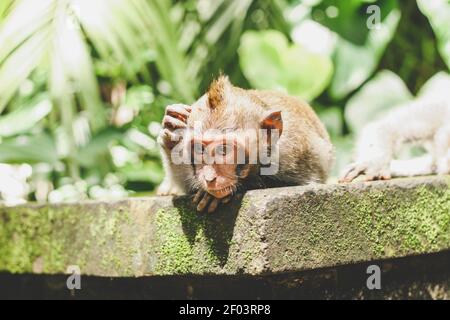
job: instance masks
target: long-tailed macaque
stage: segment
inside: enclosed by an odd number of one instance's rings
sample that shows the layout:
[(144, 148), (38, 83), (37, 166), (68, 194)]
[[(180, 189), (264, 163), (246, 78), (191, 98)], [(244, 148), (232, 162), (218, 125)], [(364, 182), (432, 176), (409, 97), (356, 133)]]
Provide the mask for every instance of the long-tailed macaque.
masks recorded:
[[(365, 181), (378, 180), (385, 180), (394, 177), (436, 174), (448, 174), (450, 170), (450, 103), (444, 99), (435, 99), (428, 97), (416, 101), (412, 103), (408, 103), (395, 109), (385, 117), (370, 124), (364, 128), (357, 142), (355, 162), (349, 165), (344, 171), (340, 180), (342, 182), (350, 182), (361, 175), (365, 175)], [(428, 153), (424, 156), (407, 160), (392, 160), (403, 143), (418, 143), (424, 146)]]
[(288, 95), (277, 92), (246, 90), (233, 86), (225, 76), (221, 76), (211, 84), (208, 92), (191, 106), (177, 104), (168, 106), (163, 121), (163, 128), (158, 140), (161, 146), (161, 151), (166, 173), (165, 179), (157, 191), (161, 195), (195, 194), (194, 199), (198, 211), (214, 212), (219, 204), (229, 202), (233, 196), (249, 189), (283, 186), (300, 185), (325, 182), (334, 159), (334, 150), (325, 127), (308, 104)]

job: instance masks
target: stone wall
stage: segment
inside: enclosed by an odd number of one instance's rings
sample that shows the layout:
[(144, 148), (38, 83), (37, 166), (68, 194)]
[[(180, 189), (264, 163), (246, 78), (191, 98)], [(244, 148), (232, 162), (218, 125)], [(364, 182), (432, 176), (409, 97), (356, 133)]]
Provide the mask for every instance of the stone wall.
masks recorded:
[[(386, 182), (358, 183), (346, 185), (320, 185), (248, 191), (241, 201), (236, 201), (213, 214), (197, 214), (187, 197), (163, 197), (135, 198), (114, 202), (90, 202), (60, 205), (29, 205), (11, 208), (0, 208), (0, 272), (13, 282), (25, 274), (29, 277), (44, 277), (63, 275), (69, 265), (78, 265), (83, 276), (138, 280), (136, 277), (169, 283), (176, 276), (186, 280), (197, 279), (204, 285), (206, 280), (228, 279), (232, 281), (260, 281), (272, 283), (283, 283), (288, 287), (301, 282), (306, 289), (308, 285), (308, 274), (326, 272), (366, 265), (371, 262), (388, 263), (396, 259), (420, 255), (426, 259), (435, 253), (444, 254), (443, 261), (449, 261), (446, 253), (450, 248), (450, 179), (446, 177), (425, 177), (421, 178), (399, 179)], [(441, 281), (441, 297), (448, 293), (448, 277)], [(330, 285), (328, 292), (331, 298), (335, 289)]]

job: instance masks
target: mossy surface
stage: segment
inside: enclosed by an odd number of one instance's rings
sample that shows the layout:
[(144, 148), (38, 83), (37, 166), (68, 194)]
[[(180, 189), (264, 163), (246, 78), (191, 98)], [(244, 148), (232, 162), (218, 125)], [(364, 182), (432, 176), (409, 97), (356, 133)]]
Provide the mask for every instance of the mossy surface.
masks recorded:
[(370, 249), (376, 257), (384, 257), (399, 254), (431, 252), (450, 247), (450, 189), (446, 189), (423, 186), (408, 192), (402, 191), (395, 193), (384, 190), (377, 191), (360, 201), (355, 201), (355, 216), (358, 228), (365, 234), (372, 245)]
[(262, 274), (305, 270), (350, 263), (440, 251), (450, 249), (450, 181), (446, 178), (424, 178), (381, 183), (340, 186), (298, 187), (251, 191), (242, 200), (223, 207), (215, 214), (197, 213), (188, 198), (163, 198), (133, 199), (111, 203), (91, 203), (57, 206), (25, 206), (14, 208), (0, 208), (0, 270), (15, 273), (64, 273), (69, 265), (79, 265), (83, 274), (104, 276), (180, 275), (185, 274)]
[[(243, 219), (237, 219), (238, 211), (245, 212), (240, 203), (235, 203), (220, 210), (213, 215), (196, 213), (186, 197), (160, 203), (156, 199), (133, 200), (116, 203), (92, 203), (57, 206), (30, 206), (0, 209), (0, 269), (14, 273), (64, 273), (69, 265), (78, 265), (82, 273), (88, 275), (117, 276), (165, 275), (172, 274), (217, 274), (230, 273), (249, 265), (258, 245), (259, 238), (250, 243), (244, 239), (249, 239), (256, 234), (252, 229), (253, 220), (249, 221), (243, 213)], [(229, 260), (230, 250), (233, 250), (233, 258)]]
[(272, 220), (268, 231), (270, 242), (269, 258), (272, 270), (306, 269), (378, 259), (433, 252), (450, 248), (450, 189), (443, 184), (418, 185), (401, 187), (391, 184), (377, 184), (358, 188), (349, 188), (337, 187), (312, 193), (306, 193), (299, 197), (285, 197), (270, 204), (268, 208), (271, 212)]
[[(154, 258), (155, 262), (151, 272), (155, 274), (165, 275), (172, 274), (213, 274), (234, 273), (244, 264), (243, 259), (252, 264), (250, 260), (256, 256), (255, 250), (244, 250), (241, 242), (249, 241), (252, 236), (252, 225), (245, 225), (246, 221), (236, 217), (240, 208), (240, 217), (246, 217), (245, 211), (249, 208), (244, 208), (239, 203), (223, 208), (214, 214), (197, 213), (187, 199), (176, 200), (174, 207), (161, 209), (156, 212), (155, 219), (155, 229), (154, 240), (149, 250), (149, 256)], [(236, 252), (245, 252), (237, 257)], [(252, 243), (257, 247), (258, 243)]]
[(87, 274), (104, 273), (110, 275), (131, 275), (130, 254), (136, 251), (136, 245), (129, 236), (130, 221), (127, 212), (119, 205), (115, 208), (106, 204), (98, 205), (84, 205), (86, 206), (72, 205), (65, 206), (0, 208), (0, 270), (6, 270), (13, 273), (44, 273), (49, 274), (64, 273), (69, 265), (77, 265)]
[(64, 240), (56, 239), (52, 236), (53, 232), (53, 223), (55, 218), (54, 211), (50, 210), (42, 212), (24, 208), (2, 208), (0, 211), (0, 270), (7, 270), (11, 272), (33, 272), (33, 264), (36, 269), (51, 272), (53, 268), (61, 270), (64, 258)]

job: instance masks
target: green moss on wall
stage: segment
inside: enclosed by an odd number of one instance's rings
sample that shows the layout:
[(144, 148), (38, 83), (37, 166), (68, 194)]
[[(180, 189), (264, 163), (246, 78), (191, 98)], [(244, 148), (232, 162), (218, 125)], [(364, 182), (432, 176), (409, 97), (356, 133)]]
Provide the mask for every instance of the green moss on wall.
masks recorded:
[(7, 270), (13, 273), (64, 273), (69, 265), (78, 265), (83, 270), (101, 269), (108, 273), (125, 274), (130, 267), (130, 257), (125, 254), (136, 249), (130, 242), (122, 232), (130, 225), (128, 213), (122, 209), (114, 210), (101, 205), (87, 206), (83, 209), (76, 205), (71, 206), (51, 207), (34, 207), (0, 208), (0, 270)]
[(442, 185), (420, 185), (406, 188), (372, 183), (365, 188), (349, 188), (337, 187), (323, 191), (306, 193), (299, 197), (293, 196), (281, 197), (270, 203), (267, 209), (272, 219), (266, 232), (269, 242), (268, 259), (273, 270), (308, 269), (316, 267), (401, 256), (439, 251), (450, 247), (450, 190)]
[(239, 272), (244, 268), (251, 266), (254, 260), (261, 257), (261, 235), (257, 234), (255, 224), (258, 220), (256, 217), (249, 215), (250, 203), (245, 197), (243, 202), (222, 207), (219, 211), (213, 214), (201, 213), (196, 212), (192, 205), (186, 200), (176, 201), (174, 207), (157, 210), (155, 221), (155, 241), (149, 252), (149, 256), (157, 257), (153, 269), (154, 274), (218, 274)]
[(0, 270), (8, 270), (12, 272), (32, 272), (38, 270), (44, 272), (51, 272), (54, 270), (61, 270), (63, 266), (64, 256), (64, 239), (53, 237), (53, 221), (57, 218), (52, 210), (47, 210), (43, 212), (24, 208), (14, 208), (6, 209), (4, 208), (0, 210)]
[(394, 193), (388, 190), (381, 190), (369, 194), (354, 202), (355, 207), (354, 216), (357, 225), (368, 238), (373, 245), (372, 249), (375, 256), (391, 256), (394, 252), (399, 253), (436, 251), (450, 244), (450, 190), (439, 189), (425, 186), (408, 192), (400, 191)]
[(232, 230), (227, 229), (225, 225), (216, 219), (211, 220), (211, 215), (199, 214), (188, 205), (184, 203), (174, 208), (164, 209), (158, 210), (156, 214), (156, 229), (155, 242), (154, 247), (150, 250), (156, 250), (157, 260), (155, 267), (154, 272), (158, 274), (165, 274), (206, 273), (218, 272), (226, 261), (232, 235)]
[(408, 182), (399, 187), (395, 184), (372, 184), (365, 186), (328, 186), (315, 189), (291, 189), (288, 193), (260, 191), (248, 193), (241, 203), (235, 202), (213, 214), (197, 213), (187, 198), (174, 199), (172, 204), (169, 198), (134, 200), (117, 203), (99, 203), (35, 207), (0, 208), (0, 269), (16, 273), (64, 273), (68, 265), (80, 265), (82, 273), (109, 276), (169, 275), (180, 274), (252, 274), (307, 269), (345, 263), (431, 252), (450, 248), (450, 189), (445, 187), (446, 179), (423, 184)]

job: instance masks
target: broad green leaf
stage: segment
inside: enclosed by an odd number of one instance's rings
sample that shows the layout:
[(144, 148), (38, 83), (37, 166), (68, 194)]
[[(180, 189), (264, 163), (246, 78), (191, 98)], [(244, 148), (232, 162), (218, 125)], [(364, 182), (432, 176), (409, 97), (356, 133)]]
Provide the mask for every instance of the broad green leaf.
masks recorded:
[(52, 105), (48, 98), (48, 95), (42, 94), (28, 103), (28, 104), (4, 116), (0, 116), (0, 137), (8, 137), (23, 133), (31, 129), (40, 121), (44, 118), (50, 113), (52, 109)]
[(352, 132), (359, 133), (364, 126), (380, 117), (400, 104), (410, 101), (414, 98), (404, 83), (398, 76), (390, 71), (384, 70), (378, 73), (374, 78), (363, 86), (347, 103), (345, 109), (345, 119)]
[(438, 41), (438, 48), (440, 53), (448, 67), (450, 68), (450, 1), (446, 0), (417, 0), (419, 8), (424, 15), (428, 18), (436, 36)]
[(298, 96), (308, 100), (311, 100), (318, 96), (327, 86), (331, 78), (333, 70), (333, 66), (331, 60), (327, 57), (323, 55), (313, 53), (308, 51), (300, 45), (290, 44), (284, 35), (277, 31), (271, 30), (262, 32), (248, 31), (242, 36), (239, 51), (240, 64), (245, 76), (255, 88), (283, 90), (292, 95)]
[(54, 164), (58, 161), (58, 157), (54, 141), (50, 135), (43, 133), (32, 136), (19, 136), (19, 137), (3, 139), (0, 143), (0, 162), (9, 163), (27, 163), (31, 164), (44, 162), (50, 164)]
[[(380, 22), (379, 27), (369, 31), (366, 41), (363, 45), (357, 45), (341, 37), (338, 39), (333, 59), (335, 67), (335, 73), (330, 88), (330, 95), (335, 99), (342, 99), (349, 93), (360, 86), (374, 71), (385, 49), (392, 38), (397, 27), (400, 17), (400, 11), (396, 6), (396, 2), (393, 0), (388, 2), (390, 6), (380, 7), (384, 10), (391, 9), (384, 19)], [(365, 24), (359, 28), (368, 28)]]
[[(348, 0), (344, 1), (340, 0), (323, 0), (316, 6), (312, 8), (311, 14), (314, 19), (315, 20), (338, 34), (343, 38), (357, 45), (364, 45), (368, 35), (369, 30), (366, 26), (367, 17), (364, 13), (367, 6), (367, 2), (373, 2), (375, 1), (355, 0)], [(382, 4), (379, 3), (384, 1), (377, 1), (382, 7)]]

